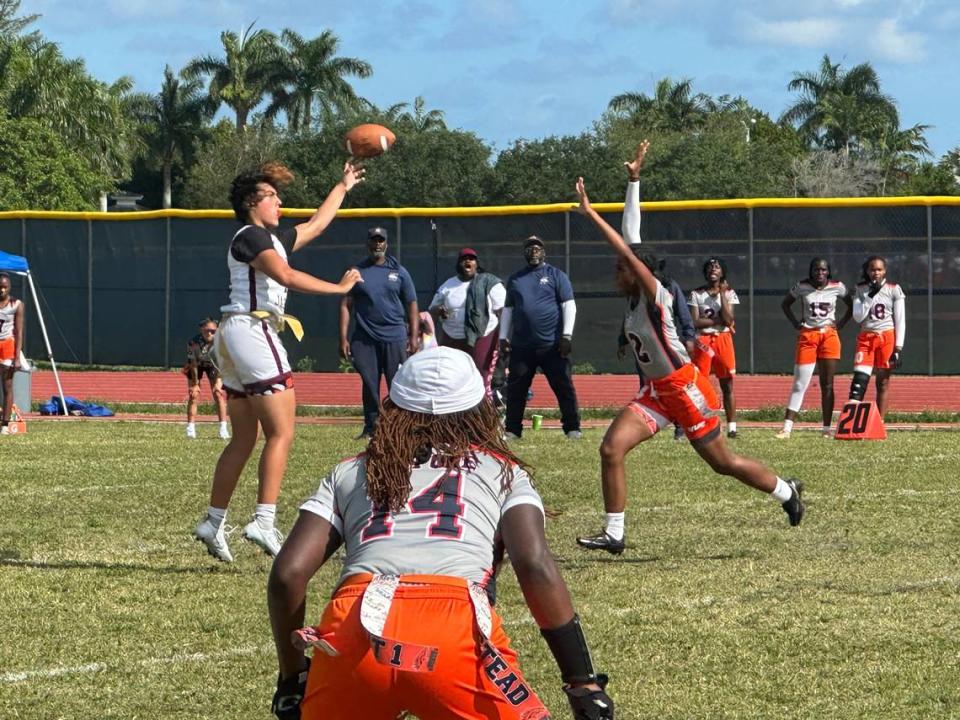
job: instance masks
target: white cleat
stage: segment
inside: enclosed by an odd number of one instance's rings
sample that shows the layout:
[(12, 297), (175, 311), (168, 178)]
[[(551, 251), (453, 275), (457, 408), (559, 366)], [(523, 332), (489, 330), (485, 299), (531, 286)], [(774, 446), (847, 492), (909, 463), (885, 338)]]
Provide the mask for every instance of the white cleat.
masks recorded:
[(219, 435), (220, 439), (226, 440), (230, 440), (231, 438), (229, 431), (226, 427), (221, 427), (219, 431)]
[(279, 553), (283, 539), (282, 533), (274, 527), (267, 528), (263, 528), (254, 517), (243, 529), (243, 537), (257, 545), (266, 553), (273, 558)]
[(782, 430), (775, 435), (775, 439), (783, 440), (790, 439), (791, 435), (790, 432)]
[(233, 557), (227, 544), (227, 535), (233, 532), (233, 528), (228, 528), (224, 522), (219, 527), (214, 524), (210, 517), (206, 516), (196, 527), (193, 532), (193, 538), (204, 543), (210, 555), (223, 562), (233, 562)]
[(197, 436), (195, 427), (189, 426), (186, 429), (186, 437), (192, 439), (196, 439)]

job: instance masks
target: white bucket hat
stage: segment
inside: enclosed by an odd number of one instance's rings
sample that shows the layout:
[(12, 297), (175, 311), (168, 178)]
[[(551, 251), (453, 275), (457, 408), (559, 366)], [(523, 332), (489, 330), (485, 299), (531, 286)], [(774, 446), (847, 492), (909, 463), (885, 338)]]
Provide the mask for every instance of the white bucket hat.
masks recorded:
[(471, 357), (462, 351), (448, 347), (440, 346), (415, 353), (402, 364), (393, 378), (389, 397), (397, 406), (410, 411), (428, 414), (441, 415), (463, 411), (478, 405), (485, 395), (484, 383)]

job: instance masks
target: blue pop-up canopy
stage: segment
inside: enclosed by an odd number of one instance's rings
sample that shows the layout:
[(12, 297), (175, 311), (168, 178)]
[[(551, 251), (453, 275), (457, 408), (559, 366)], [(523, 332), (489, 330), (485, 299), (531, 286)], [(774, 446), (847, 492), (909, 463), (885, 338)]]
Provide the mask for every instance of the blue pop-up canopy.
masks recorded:
[(48, 355), (50, 361), (61, 400), (65, 409), (66, 407), (63, 391), (50, 344), (45, 324), (32, 277), (26, 258), (0, 251), (0, 272), (10, 272), (25, 276), (29, 284)]

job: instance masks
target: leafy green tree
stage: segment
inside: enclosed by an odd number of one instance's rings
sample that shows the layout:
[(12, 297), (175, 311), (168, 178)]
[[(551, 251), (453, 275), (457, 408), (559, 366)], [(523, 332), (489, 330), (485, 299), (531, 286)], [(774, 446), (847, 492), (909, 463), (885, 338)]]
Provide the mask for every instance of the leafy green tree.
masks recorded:
[(657, 82), (653, 96), (648, 96), (644, 93), (628, 92), (618, 95), (611, 99), (608, 106), (609, 110), (633, 119), (638, 124), (642, 124), (651, 129), (656, 130), (681, 132), (693, 129), (701, 125), (708, 110), (711, 106), (711, 99), (707, 94), (693, 92), (692, 79), (686, 78), (676, 81), (666, 76)]
[(828, 55), (824, 55), (817, 72), (797, 72), (788, 84), (788, 90), (801, 93), (798, 100), (784, 111), (779, 120), (797, 127), (801, 135), (811, 146), (846, 153), (859, 150), (865, 142), (878, 138), (888, 126), (899, 127), (899, 117), (894, 100), (882, 92), (878, 75), (870, 63), (863, 63), (845, 71), (839, 63), (832, 63)]
[(908, 196), (941, 196), (960, 195), (960, 187), (954, 174), (949, 167), (941, 163), (923, 162), (913, 170), (911, 174), (897, 183), (894, 189), (896, 194)]
[(4, 172), (0, 173), (0, 210), (15, 210), (20, 209), (78, 211), (95, 209), (94, 198), (97, 192), (111, 186), (112, 179), (102, 174), (83, 156), (75, 152), (62, 137), (40, 120), (31, 118), (10, 118), (0, 111), (0, 155), (4, 160)]
[(18, 12), (21, 0), (0, 0), (0, 40), (13, 38), (19, 35), (28, 26), (38, 19), (40, 15), (34, 14), (17, 17)]
[(239, 34), (232, 31), (221, 31), (220, 39), (225, 53), (222, 58), (209, 55), (190, 60), (181, 73), (184, 79), (191, 80), (209, 77), (208, 90), (210, 97), (217, 107), (223, 102), (234, 111), (237, 132), (243, 131), (253, 110), (258, 106), (267, 94), (278, 89), (281, 84), (278, 78), (281, 74), (282, 64), (282, 52), (273, 33), (262, 29), (251, 32), (255, 23), (251, 24)]
[(318, 106), (321, 120), (326, 121), (346, 109), (355, 109), (360, 102), (347, 77), (368, 78), (373, 72), (371, 64), (357, 58), (336, 56), (341, 40), (330, 30), (326, 30), (317, 37), (307, 40), (293, 30), (285, 29), (280, 38), (285, 52), (279, 57), (277, 73), (273, 79), (272, 99), (265, 113), (271, 119), (282, 111), (286, 114), (289, 130), (301, 132), (311, 129), (314, 119), (314, 107)]
[(881, 195), (885, 195), (889, 186), (905, 180), (921, 166), (923, 159), (932, 155), (924, 134), (929, 125), (918, 125), (905, 129), (899, 129), (895, 126), (887, 126), (879, 137), (868, 145), (870, 156), (881, 168), (883, 175), (879, 190)]
[(172, 176), (175, 165), (182, 164), (191, 157), (196, 141), (202, 137), (206, 121), (212, 117), (215, 108), (202, 91), (202, 83), (198, 80), (181, 80), (176, 77), (170, 67), (166, 65), (162, 85), (159, 93), (144, 99), (136, 110), (148, 155), (161, 169), (163, 193), (162, 206), (169, 209), (172, 205)]

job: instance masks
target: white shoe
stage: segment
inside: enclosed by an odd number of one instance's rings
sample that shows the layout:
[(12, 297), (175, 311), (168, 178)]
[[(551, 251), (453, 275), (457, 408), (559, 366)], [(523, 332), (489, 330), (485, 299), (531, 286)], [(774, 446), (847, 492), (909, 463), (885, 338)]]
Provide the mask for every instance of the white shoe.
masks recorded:
[(271, 557), (275, 557), (280, 550), (283, 539), (283, 535), (274, 527), (267, 529), (263, 528), (254, 517), (243, 529), (243, 537), (257, 545)]
[(572, 430), (564, 434), (568, 440), (578, 440), (582, 438), (582, 432), (578, 430)]
[(227, 544), (227, 535), (233, 532), (233, 528), (228, 528), (224, 522), (218, 528), (207, 515), (196, 527), (193, 532), (194, 538), (204, 543), (210, 555), (223, 562), (233, 562), (233, 557)]
[(8, 426), (4, 426), (0, 427), (0, 435), (7, 435), (11, 434)]
[(504, 441), (510, 442), (515, 441), (520, 439), (521, 437), (511, 432), (507, 431), (508, 432), (504, 432), (503, 437)]
[(187, 426), (186, 431), (186, 437), (188, 438), (195, 439), (197, 436), (195, 427), (191, 426)]
[(791, 432), (782, 430), (776, 434), (775, 438), (780, 440), (789, 439), (791, 435)]
[(219, 431), (219, 435), (220, 439), (227, 440), (231, 439), (229, 431), (226, 427), (221, 427)]

